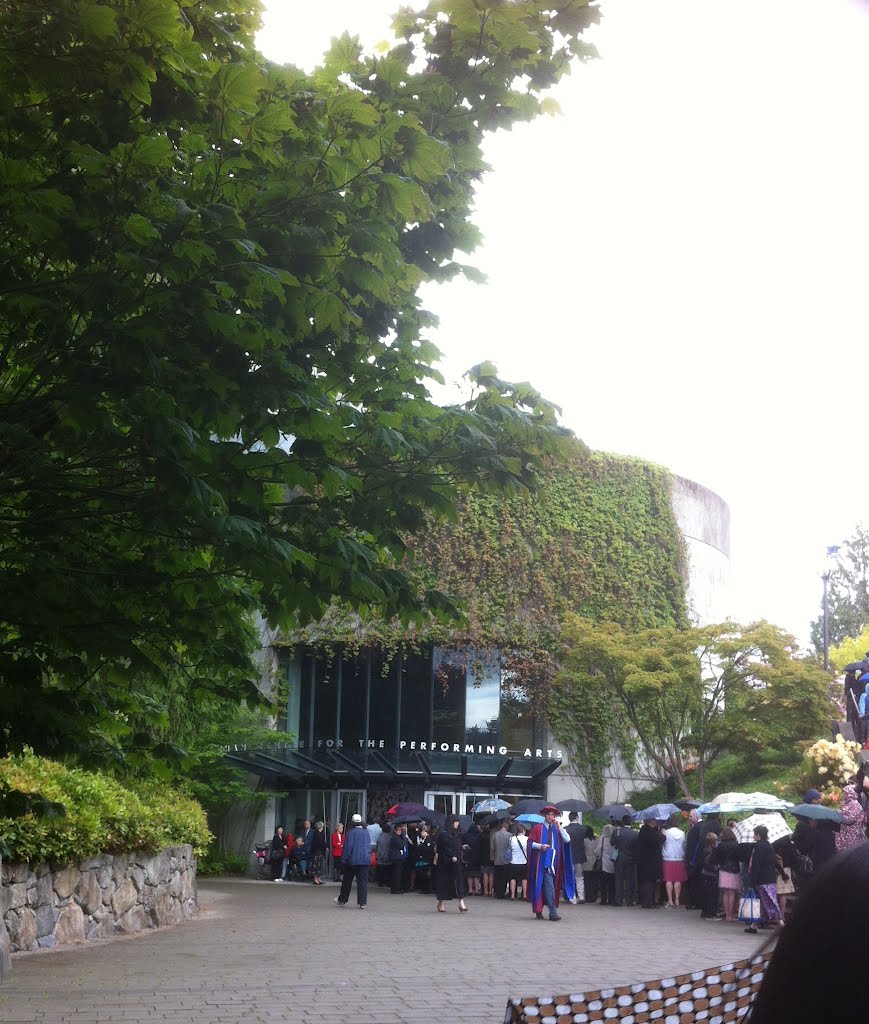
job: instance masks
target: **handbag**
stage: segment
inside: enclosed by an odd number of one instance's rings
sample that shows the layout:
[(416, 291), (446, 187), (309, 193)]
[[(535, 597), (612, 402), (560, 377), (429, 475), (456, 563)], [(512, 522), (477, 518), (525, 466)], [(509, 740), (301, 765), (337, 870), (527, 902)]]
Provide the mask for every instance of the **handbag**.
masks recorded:
[(612, 848), (610, 852), (609, 857), (610, 861), (615, 862), (618, 860), (619, 853), (618, 849)]
[(759, 921), (761, 917), (761, 904), (753, 889), (748, 889), (741, 900), (738, 917), (738, 921), (750, 924)]

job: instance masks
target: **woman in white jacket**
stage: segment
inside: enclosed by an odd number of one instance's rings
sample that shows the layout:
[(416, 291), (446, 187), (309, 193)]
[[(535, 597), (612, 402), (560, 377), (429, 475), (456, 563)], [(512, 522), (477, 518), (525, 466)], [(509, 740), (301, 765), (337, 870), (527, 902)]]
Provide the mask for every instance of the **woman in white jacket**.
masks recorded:
[(527, 839), (525, 826), (520, 823), (516, 827), (518, 833), (510, 838), (509, 845), (511, 858), (510, 863), (510, 872), (509, 889), (510, 899), (514, 900), (518, 899), (527, 900), (528, 871), (527, 864)]

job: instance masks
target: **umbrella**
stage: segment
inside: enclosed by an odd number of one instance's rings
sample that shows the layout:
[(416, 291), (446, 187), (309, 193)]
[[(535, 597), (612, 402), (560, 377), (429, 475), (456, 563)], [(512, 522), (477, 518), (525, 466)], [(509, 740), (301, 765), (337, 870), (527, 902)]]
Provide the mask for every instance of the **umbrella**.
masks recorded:
[(760, 792), (747, 793), (745, 804), (747, 809), (768, 810), (781, 810), (791, 808), (793, 804), (777, 796)]
[(634, 820), (641, 820), (645, 821), (650, 820), (666, 821), (675, 814), (678, 814), (680, 810), (675, 804), (665, 803), (653, 805), (645, 809), (631, 815)]
[(411, 814), (409, 815), (400, 815), (393, 818), (390, 823), (392, 825), (398, 825), (419, 822), (423, 820), (419, 814)]
[(529, 824), (544, 823), (546, 819), (541, 815), (530, 813), (526, 813), (518, 816), (515, 820), (518, 822)]
[(527, 798), (517, 802), (509, 808), (511, 813), (515, 816), (524, 813), (540, 813), (543, 807), (548, 805), (548, 801), (541, 798)]
[(492, 824), (503, 820), (511, 816), (511, 812), (508, 810), (498, 810), (484, 817), (482, 821), (483, 824)]
[(422, 812), (426, 812), (430, 809), (422, 804), (414, 802), (401, 802), (388, 809), (387, 816), (405, 816), (411, 814), (418, 814)]
[(595, 816), (602, 818), (612, 818), (620, 820), (625, 816), (632, 816), (634, 813), (634, 809), (626, 804), (613, 803), (615, 804), (607, 804), (595, 810)]
[(701, 802), (699, 801), (688, 799), (674, 801), (674, 805), (682, 811), (687, 811), (696, 810), (701, 807)]
[(592, 812), (593, 808), (591, 804), (584, 800), (571, 798), (559, 802), (554, 805), (562, 812), (574, 812), (581, 813)]
[(767, 813), (765, 814), (754, 814), (740, 822), (734, 827), (734, 833), (738, 842), (743, 843), (754, 843), (754, 829), (759, 826), (765, 826), (768, 830), (768, 838), (771, 843), (793, 832), (780, 813)]
[(838, 823), (842, 822), (842, 816), (840, 812), (832, 808), (817, 804), (799, 804), (791, 809), (790, 813), (798, 817), (820, 820), (826, 820)]
[(473, 814), (497, 812), (511, 807), (509, 803), (500, 799), (494, 798), (488, 798), (477, 803), (472, 809)]
[(863, 660), (864, 661), (849, 663), (841, 670), (845, 673), (855, 672), (866, 672), (869, 668), (869, 661)]

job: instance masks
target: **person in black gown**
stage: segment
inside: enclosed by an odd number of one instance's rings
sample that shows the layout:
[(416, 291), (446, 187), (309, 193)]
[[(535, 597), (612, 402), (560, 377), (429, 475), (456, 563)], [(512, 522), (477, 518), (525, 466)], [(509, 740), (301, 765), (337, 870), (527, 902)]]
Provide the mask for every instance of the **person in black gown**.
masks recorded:
[(463, 835), (461, 831), (461, 822), (457, 817), (447, 821), (444, 827), (437, 836), (436, 845), (437, 866), (435, 876), (438, 912), (445, 912), (445, 901), (451, 901), (456, 895), (459, 900), (459, 912), (466, 912), (467, 908), (464, 903), (464, 879), (462, 861)]

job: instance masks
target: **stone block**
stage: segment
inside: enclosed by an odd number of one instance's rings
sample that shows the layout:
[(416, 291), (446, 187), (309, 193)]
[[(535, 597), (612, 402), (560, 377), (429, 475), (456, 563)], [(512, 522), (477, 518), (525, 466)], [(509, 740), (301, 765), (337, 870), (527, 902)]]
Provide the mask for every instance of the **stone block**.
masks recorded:
[(117, 918), (115, 925), (115, 929), (128, 933), (138, 932), (147, 927), (148, 920), (143, 907), (140, 905), (135, 905), (125, 913)]
[(57, 940), (54, 934), (52, 933), (38, 938), (37, 943), (39, 948), (52, 948), (57, 945)]
[(26, 890), (26, 897), (25, 901), (28, 906), (36, 907), (39, 902), (39, 896), (35, 875), (32, 880), (32, 884), (28, 884)]
[(169, 886), (169, 890), (174, 898), (181, 898), (183, 894), (184, 881), (180, 871), (175, 871), (170, 879)]
[(79, 869), (76, 865), (70, 865), (57, 872), (54, 876), (54, 891), (60, 900), (66, 900), (70, 898), (76, 890), (81, 880), (81, 873)]
[(8, 974), (11, 968), (11, 961), (12, 943), (3, 917), (0, 914), (0, 984), (2, 984), (3, 980)]
[(54, 934), (58, 944), (64, 944), (79, 943), (85, 941), (85, 917), (80, 907), (75, 903), (71, 903), (62, 910), (56, 924)]
[(80, 879), (75, 891), (75, 898), (85, 913), (92, 914), (102, 906), (103, 892), (99, 884), (96, 871), (92, 870), (81, 875)]
[(27, 886), (23, 883), (15, 883), (3, 887), (3, 897), (0, 901), (0, 913), (4, 913), (8, 910), (15, 909), (25, 906), (27, 901)]
[(153, 900), (148, 908), (150, 920), (155, 927), (177, 924), (183, 919), (183, 914), (177, 903), (168, 892), (164, 892)]
[(104, 892), (109, 893), (114, 890), (112, 870), (112, 865), (104, 865), (96, 871), (98, 883)]
[(83, 873), (98, 869), (102, 864), (102, 857), (99, 856), (83, 860), (79, 863), (79, 870)]
[(128, 879), (119, 886), (113, 896), (111, 902), (112, 909), (116, 918), (120, 918), (124, 915), (137, 903), (138, 897), (138, 893), (132, 881)]
[(156, 885), (168, 878), (170, 873), (169, 867), (171, 858), (165, 851), (151, 857), (146, 867), (147, 877), (147, 882), (152, 885)]
[(15, 950), (30, 950), (35, 946), (37, 937), (36, 921), (34, 912), (29, 908), (23, 907), (18, 910), (9, 914), (6, 920), (9, 936)]
[(36, 914), (35, 913), (37, 934), (38, 938), (43, 938), (53, 933), (58, 915), (57, 909), (51, 904), (44, 904), (37, 907)]
[(145, 884), (146, 878), (146, 873), (145, 869), (135, 864), (131, 869), (130, 874), (130, 878), (133, 882), (137, 890), (141, 891)]
[(53, 876), (49, 873), (45, 873), (37, 876), (36, 889), (36, 901), (38, 906), (47, 905), (54, 905), (56, 901), (53, 888)]
[(23, 863), (19, 863), (10, 865), (11, 871), (11, 879), (13, 883), (29, 883), (32, 875), (28, 865)]

